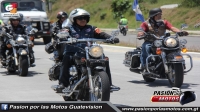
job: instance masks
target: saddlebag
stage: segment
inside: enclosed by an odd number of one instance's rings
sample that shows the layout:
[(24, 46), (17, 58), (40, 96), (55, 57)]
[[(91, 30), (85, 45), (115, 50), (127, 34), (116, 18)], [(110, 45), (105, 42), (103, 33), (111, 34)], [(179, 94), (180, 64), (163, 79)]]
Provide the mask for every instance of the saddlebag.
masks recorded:
[(55, 81), (58, 80), (60, 73), (60, 71), (61, 63), (57, 63), (55, 64), (50, 68), (48, 73), (49, 77), (49, 80)]
[(130, 63), (131, 68), (136, 68), (140, 66), (140, 58), (141, 50), (139, 49), (134, 49), (134, 50), (126, 52), (125, 55), (125, 59), (127, 62), (131, 62)]

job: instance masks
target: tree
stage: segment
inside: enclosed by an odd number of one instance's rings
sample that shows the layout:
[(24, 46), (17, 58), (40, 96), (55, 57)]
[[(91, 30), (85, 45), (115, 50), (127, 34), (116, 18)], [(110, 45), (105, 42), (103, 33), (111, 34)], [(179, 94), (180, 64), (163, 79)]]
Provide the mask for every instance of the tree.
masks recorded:
[(121, 16), (122, 15), (131, 7), (132, 3), (128, 0), (113, 0), (111, 6), (113, 14), (113, 18), (116, 19), (116, 18)]

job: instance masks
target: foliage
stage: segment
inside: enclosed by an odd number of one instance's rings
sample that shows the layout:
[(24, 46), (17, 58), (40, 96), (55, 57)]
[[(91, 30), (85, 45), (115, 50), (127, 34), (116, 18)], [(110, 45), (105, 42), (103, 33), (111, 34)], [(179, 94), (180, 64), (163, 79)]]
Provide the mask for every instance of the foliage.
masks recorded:
[(189, 8), (196, 7), (200, 6), (200, 0), (183, 0), (183, 1), (181, 5), (181, 6), (186, 7), (191, 7)]
[(105, 19), (106, 13), (101, 13), (100, 18), (101, 20)]
[(157, 3), (157, 0), (150, 0), (150, 3), (153, 4)]
[[(57, 1), (55, 0), (47, 0), (53, 4)], [(48, 2), (47, 1), (47, 3), (48, 3)]]
[(113, 0), (111, 6), (111, 7), (113, 14), (113, 18), (116, 19), (122, 15), (131, 7), (132, 3), (128, 0)]

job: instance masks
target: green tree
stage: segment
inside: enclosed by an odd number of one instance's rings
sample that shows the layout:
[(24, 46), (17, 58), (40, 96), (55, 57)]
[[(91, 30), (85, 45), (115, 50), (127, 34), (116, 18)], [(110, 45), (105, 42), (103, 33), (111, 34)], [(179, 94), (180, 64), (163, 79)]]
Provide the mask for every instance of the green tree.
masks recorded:
[(113, 0), (111, 6), (113, 14), (113, 18), (116, 19), (122, 15), (131, 7), (132, 3), (128, 0)]

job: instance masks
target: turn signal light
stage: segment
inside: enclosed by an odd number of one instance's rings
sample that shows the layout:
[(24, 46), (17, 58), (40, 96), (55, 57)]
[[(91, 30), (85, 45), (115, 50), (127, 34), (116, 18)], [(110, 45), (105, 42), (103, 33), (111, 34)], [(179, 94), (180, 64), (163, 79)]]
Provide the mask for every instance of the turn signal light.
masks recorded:
[(10, 44), (5, 45), (8, 47), (6, 48), (11, 48), (13, 46)]
[(182, 48), (182, 52), (185, 53), (187, 52), (187, 49), (186, 48)]
[(161, 49), (159, 48), (156, 49), (156, 54), (159, 55), (161, 55)]
[(182, 60), (182, 56), (175, 56), (176, 60)]

